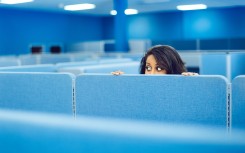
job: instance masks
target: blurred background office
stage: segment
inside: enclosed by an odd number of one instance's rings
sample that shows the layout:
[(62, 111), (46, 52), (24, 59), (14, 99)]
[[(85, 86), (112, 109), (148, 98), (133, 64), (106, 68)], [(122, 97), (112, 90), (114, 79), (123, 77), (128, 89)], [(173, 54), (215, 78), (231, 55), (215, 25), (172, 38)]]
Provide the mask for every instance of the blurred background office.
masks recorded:
[[(245, 47), (245, 0), (201, 0), (197, 1), (189, 0), (129, 0), (125, 1), (113, 0), (38, 0), (0, 0), (0, 55), (3, 57), (16, 57), (23, 59), (22, 55), (37, 54), (55, 54), (94, 53), (93, 58), (100, 54), (105, 56), (114, 54), (115, 57), (129, 56), (125, 54), (134, 54), (134, 59), (139, 60), (143, 53), (151, 46), (159, 44), (163, 44), (170, 45), (177, 49), (184, 60), (189, 71), (199, 72), (201, 74), (219, 74), (231, 79), (240, 74), (245, 74), (244, 62), (245, 57), (244, 53)], [(72, 58), (60, 62), (67, 62), (74, 61), (76, 56)], [(23, 65), (24, 62), (20, 60), (19, 65)], [(189, 5), (189, 9), (184, 7)]]
[[(127, 153), (190, 152), (204, 152), (245, 153), (245, 147), (245, 19), (245, 0), (0, 0), (0, 128), (0, 152), (23, 152), (27, 153), (40, 152), (50, 153), (85, 152)], [(137, 75), (141, 58), (150, 47), (158, 44), (174, 46), (183, 59), (188, 71), (197, 72), (202, 75), (189, 77), (178, 75)], [(124, 75), (114, 76), (109, 73), (116, 70), (125, 71)]]

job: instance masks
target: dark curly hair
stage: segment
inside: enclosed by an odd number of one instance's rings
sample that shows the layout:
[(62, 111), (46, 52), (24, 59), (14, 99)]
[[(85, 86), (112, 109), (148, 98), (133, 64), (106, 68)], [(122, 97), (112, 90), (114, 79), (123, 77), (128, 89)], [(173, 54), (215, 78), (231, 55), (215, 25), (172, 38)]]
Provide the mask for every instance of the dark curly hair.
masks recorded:
[(141, 60), (140, 67), (139, 72), (140, 70), (140, 74), (145, 74), (146, 61), (148, 56), (151, 55), (152, 55), (155, 57), (156, 61), (161, 68), (165, 70), (166, 70), (167, 74), (180, 74), (184, 72), (186, 72), (186, 68), (184, 64), (185, 64), (182, 60), (180, 56), (174, 48), (170, 46), (166, 45), (156, 45), (148, 50), (145, 55)]

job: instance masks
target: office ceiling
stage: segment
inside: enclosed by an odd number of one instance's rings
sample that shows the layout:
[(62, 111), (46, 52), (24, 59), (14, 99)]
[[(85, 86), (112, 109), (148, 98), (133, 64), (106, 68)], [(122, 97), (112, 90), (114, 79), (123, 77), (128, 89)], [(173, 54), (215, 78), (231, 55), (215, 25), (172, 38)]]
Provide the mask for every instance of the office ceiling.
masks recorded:
[[(110, 12), (113, 8), (113, 0), (35, 0), (33, 1), (34, 2), (11, 5), (7, 4), (0, 4), (0, 8), (16, 8), (30, 10), (36, 10), (45, 11), (60, 12), (75, 13), (80, 14), (103, 15), (110, 15)], [(128, 8), (131, 8), (136, 9), (141, 13), (153, 12), (162, 11), (167, 11), (176, 10), (176, 6), (178, 5), (193, 4), (198, 4), (202, 3), (207, 5), (208, 8), (227, 7), (241, 6), (245, 6), (245, 0), (128, 0)], [(92, 3), (96, 5), (96, 8), (91, 10), (75, 11), (66, 11), (63, 9), (64, 5), (78, 4), (80, 3)]]

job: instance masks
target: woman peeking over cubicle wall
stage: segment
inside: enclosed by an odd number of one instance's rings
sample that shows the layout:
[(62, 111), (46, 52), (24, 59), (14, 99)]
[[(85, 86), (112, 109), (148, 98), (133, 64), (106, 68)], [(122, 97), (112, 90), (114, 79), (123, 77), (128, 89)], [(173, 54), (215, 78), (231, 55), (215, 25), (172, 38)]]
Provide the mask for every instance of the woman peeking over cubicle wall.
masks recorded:
[[(148, 50), (144, 56), (142, 57), (139, 70), (140, 74), (181, 74), (187, 76), (198, 75), (197, 73), (189, 72), (187, 72), (186, 68), (183, 61), (178, 53), (173, 47), (166, 45), (156, 45)], [(119, 71), (115, 71), (111, 73), (115, 75), (120, 75), (124, 73), (125, 72)]]

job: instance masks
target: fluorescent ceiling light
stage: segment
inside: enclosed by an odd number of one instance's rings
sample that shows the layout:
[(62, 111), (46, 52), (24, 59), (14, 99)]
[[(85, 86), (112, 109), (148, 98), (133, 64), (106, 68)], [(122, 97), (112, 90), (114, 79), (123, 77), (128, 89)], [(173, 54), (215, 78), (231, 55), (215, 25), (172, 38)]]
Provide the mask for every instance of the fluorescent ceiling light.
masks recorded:
[(127, 15), (131, 15), (138, 14), (138, 10), (134, 9), (127, 9), (123, 12)]
[(64, 8), (65, 10), (74, 11), (82, 10), (93, 9), (96, 7), (94, 4), (85, 3), (83, 4), (78, 4), (70, 5), (66, 5)]
[(117, 11), (115, 10), (111, 10), (110, 13), (112, 15), (116, 15), (117, 13)]
[(177, 8), (179, 10), (185, 11), (186, 10), (194, 10), (205, 9), (208, 7), (204, 4), (195, 4), (191, 5), (178, 5)]
[[(131, 15), (138, 14), (138, 10), (134, 9), (127, 9), (123, 12), (127, 15)], [(116, 15), (117, 13), (117, 11), (115, 10), (111, 10), (110, 14), (112, 15)]]
[(0, 3), (5, 4), (17, 4), (22, 3), (33, 2), (33, 0), (0, 0)]

